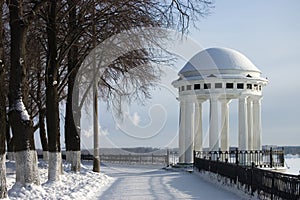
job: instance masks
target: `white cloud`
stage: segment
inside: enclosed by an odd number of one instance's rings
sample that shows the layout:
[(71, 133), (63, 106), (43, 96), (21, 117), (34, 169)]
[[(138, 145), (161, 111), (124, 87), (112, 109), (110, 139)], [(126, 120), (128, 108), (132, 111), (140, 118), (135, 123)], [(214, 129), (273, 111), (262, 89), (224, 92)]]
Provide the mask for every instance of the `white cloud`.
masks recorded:
[(98, 131), (101, 136), (105, 136), (109, 135), (108, 129), (102, 129), (102, 128), (99, 124), (99, 131)]
[(140, 122), (140, 117), (136, 111), (131, 118), (132, 123), (136, 126), (138, 126)]
[[(93, 137), (93, 126), (91, 126), (88, 130), (84, 130), (82, 131), (82, 135), (88, 138)], [(99, 123), (98, 134), (101, 136), (105, 136), (109, 135), (109, 133), (108, 129), (103, 129)]]
[(124, 112), (124, 118), (125, 116), (124, 120), (126, 121), (122, 121), (119, 125), (119, 123), (117, 123), (117, 127), (120, 128), (120, 126), (122, 126), (126, 124), (131, 122), (134, 126), (139, 126), (140, 121), (140, 117), (138, 113), (136, 112), (132, 113), (134, 114), (132, 115), (128, 112)]
[(88, 130), (84, 130), (82, 131), (82, 135), (88, 138), (92, 137), (93, 133), (91, 129), (91, 128)]

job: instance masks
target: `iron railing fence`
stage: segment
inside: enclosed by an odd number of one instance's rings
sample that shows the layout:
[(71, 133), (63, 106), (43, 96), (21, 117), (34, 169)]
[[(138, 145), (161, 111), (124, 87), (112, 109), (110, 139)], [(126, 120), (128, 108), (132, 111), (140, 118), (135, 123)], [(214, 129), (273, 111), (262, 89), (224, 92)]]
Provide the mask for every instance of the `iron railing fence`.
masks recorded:
[[(169, 159), (168, 155), (164, 155), (146, 154), (131, 154), (121, 155), (123, 154), (117, 155), (113, 155), (101, 154), (100, 157), (100, 161), (105, 163), (124, 164), (134, 164), (149, 165), (147, 164), (156, 165), (168, 165), (168, 161)], [(81, 155), (81, 159), (84, 160), (93, 160), (93, 155)]]
[(224, 162), (219, 159), (216, 160), (204, 158), (200, 158), (198, 153), (194, 153), (194, 166), (200, 171), (206, 171), (214, 173), (229, 179), (231, 183), (242, 184), (246, 190), (252, 194), (256, 193), (261, 195), (263, 199), (277, 199), (296, 200), (300, 200), (300, 175), (294, 175), (286, 174), (269, 170), (265, 168), (258, 168), (253, 161), (251, 166), (237, 164), (234, 162)]
[[(119, 155), (113, 154), (100, 154), (100, 161), (104, 163), (121, 164), (127, 164), (132, 165), (136, 164), (145, 165), (162, 165), (166, 166), (170, 164), (170, 155), (168, 150), (166, 154), (151, 154), (147, 153), (143, 154), (117, 154)], [(94, 159), (93, 155), (89, 154), (81, 154), (81, 160), (92, 160)], [(66, 160), (66, 154), (62, 152), (62, 159)], [(43, 158), (43, 154), (38, 154), (38, 158), (41, 159)]]
[(253, 164), (258, 167), (276, 168), (280, 167), (284, 167), (284, 149), (275, 149), (271, 148), (268, 150), (240, 150), (236, 148), (235, 150), (225, 151), (195, 151), (195, 157), (208, 160), (217, 160), (221, 162), (235, 164), (243, 166), (252, 166), (252, 163)]

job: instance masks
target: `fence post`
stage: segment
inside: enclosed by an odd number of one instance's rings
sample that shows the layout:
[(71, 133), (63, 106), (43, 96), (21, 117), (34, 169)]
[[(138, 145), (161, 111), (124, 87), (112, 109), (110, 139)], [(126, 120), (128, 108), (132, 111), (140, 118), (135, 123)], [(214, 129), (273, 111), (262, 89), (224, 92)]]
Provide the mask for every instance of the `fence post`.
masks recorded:
[(275, 199), (274, 198), (274, 184), (275, 174), (276, 173), (272, 172), (272, 185), (271, 194), (272, 192), (271, 196), (271, 200)]
[(274, 167), (273, 166), (273, 159), (272, 150), (272, 146), (270, 149), (270, 168)]
[(239, 160), (238, 156), (239, 158), (238, 152), (238, 148), (236, 148), (235, 157), (236, 157), (236, 161), (235, 162), (237, 166), (239, 164)]
[(132, 157), (130, 153), (129, 155), (129, 159), (128, 160), (129, 164), (131, 164)]
[(167, 163), (166, 163), (168, 167), (170, 164), (170, 158), (169, 160), (170, 153), (168, 148), (167, 151)]
[(283, 167), (284, 167), (285, 160), (284, 155), (284, 147), (282, 147), (281, 161), (282, 168)]
[(152, 152), (152, 154), (152, 165), (154, 161), (153, 154)]
[(250, 179), (251, 185), (250, 183), (251, 187), (251, 195), (255, 194), (254, 193), (254, 187), (255, 183), (254, 185), (253, 182), (254, 176), (253, 178), (254, 172), (253, 172), (255, 165), (254, 161), (253, 163), (252, 161), (251, 170), (251, 175)]

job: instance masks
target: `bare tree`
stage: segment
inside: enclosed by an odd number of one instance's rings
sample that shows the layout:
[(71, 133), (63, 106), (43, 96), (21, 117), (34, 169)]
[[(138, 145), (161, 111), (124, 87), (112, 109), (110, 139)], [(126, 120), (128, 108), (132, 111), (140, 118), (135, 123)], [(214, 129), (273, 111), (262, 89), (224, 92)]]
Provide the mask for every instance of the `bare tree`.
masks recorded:
[[(108, 0), (99, 2), (92, 0), (54, 0), (26, 1), (6, 0), (9, 8), (11, 51), (10, 66), (9, 103), (9, 121), (11, 125), (13, 134), (14, 151), (23, 152), (27, 155), (35, 150), (33, 136), (34, 131), (39, 127), (43, 149), (50, 152), (53, 156), (50, 162), (49, 180), (57, 180), (60, 173), (60, 135), (58, 102), (67, 97), (65, 130), (66, 146), (72, 165), (72, 170), (76, 171), (80, 169), (80, 113), (87, 95), (83, 95), (82, 99), (71, 94), (79, 94), (78, 88), (74, 87), (75, 78), (78, 74), (79, 67), (93, 48), (93, 37), (97, 46), (115, 34), (145, 27), (156, 27), (175, 28), (183, 32), (187, 32), (190, 24), (200, 16), (205, 15), (212, 4), (207, 0), (194, 0), (190, 1), (176, 0), (126, 0), (122, 1)], [(130, 100), (142, 100), (150, 97), (149, 90), (159, 78), (161, 72), (152, 67), (150, 62), (159, 63), (166, 60), (157, 53), (148, 49), (144, 49), (141, 43), (139, 48), (123, 54), (109, 64), (101, 74), (98, 84), (100, 98), (106, 101), (109, 106), (120, 109), (123, 98)], [(17, 167), (23, 165), (32, 170), (30, 176), (25, 176), (23, 172), (17, 173), (17, 179), (26, 182), (39, 182), (31, 176), (37, 173), (35, 168), (30, 164), (36, 165), (28, 160), (23, 163), (16, 161)], [(25, 47), (36, 45), (34, 49), (40, 52), (29, 52)], [(39, 122), (34, 126), (31, 118), (38, 117)], [(44, 121), (45, 115), (47, 124), (48, 145)], [(88, 89), (90, 84), (86, 83), (83, 89)], [(40, 22), (33, 20), (35, 16), (39, 17)], [(84, 75), (88, 78), (94, 76), (88, 73)], [(158, 38), (147, 38), (154, 41)], [(96, 9), (95, 16), (91, 13)], [(38, 11), (43, 6), (43, 12)], [(30, 24), (34, 28), (28, 29)], [(36, 40), (40, 42), (30, 43)], [(123, 49), (115, 49), (119, 51)]]
[[(9, 19), (9, 12), (8, 8), (5, 3), (4, 1), (3, 3), (2, 12), (2, 16), (1, 20), (2, 24), (3, 27), (1, 36), (2, 40), (3, 49), (2, 54), (3, 52), (2, 59), (4, 66), (2, 69), (2, 82), (4, 86), (4, 88), (0, 88), (3, 90), (5, 87), (5, 91), (1, 92), (1, 94), (5, 94), (5, 98), (7, 99), (9, 79), (10, 56), (10, 31), (8, 27)], [(13, 144), (12, 139), (12, 135), (10, 129), (10, 125), (9, 123), (7, 110), (8, 104), (7, 100), (6, 99), (6, 113), (5, 117), (6, 121), (6, 126), (5, 130), (6, 134), (5, 133), (6, 145), (6, 157), (10, 160), (14, 160)]]
[(38, 18), (28, 30), (27, 38), (26, 43), (26, 54), (25, 58), (27, 65), (28, 63), (27, 70), (27, 90), (29, 94), (27, 102), (27, 106), (29, 114), (35, 119), (36, 123), (34, 126), (34, 131), (39, 130), (39, 134), (42, 148), (43, 152), (43, 159), (48, 161), (48, 141), (46, 132), (45, 117), (46, 113), (45, 102), (45, 79), (46, 53), (44, 48), (43, 50), (43, 44), (41, 40), (43, 33), (43, 21)]
[(10, 125), (8, 121), (7, 116), (6, 117), (6, 136), (5, 140), (6, 138), (6, 143), (7, 149), (6, 153), (8, 160), (14, 160), (13, 144), (11, 135), (10, 130)]
[(59, 97), (58, 93), (59, 73), (59, 68), (57, 48), (57, 27), (56, 23), (57, 9), (57, 4), (60, 1), (52, 0), (48, 2), (47, 11), (47, 30), (48, 50), (46, 72), (46, 109), (46, 117), (48, 137), (49, 158), (48, 181), (55, 181), (60, 179), (61, 169), (61, 158), (60, 135), (59, 112)]
[[(73, 101), (71, 95), (78, 94), (74, 89), (74, 78), (77, 74), (78, 68), (87, 55), (81, 52), (89, 52), (93, 47), (87, 44), (94, 44), (94, 37), (96, 37), (96, 45), (101, 43), (110, 37), (123, 31), (145, 27), (155, 27), (176, 28), (183, 32), (187, 31), (190, 23), (197, 19), (199, 16), (207, 14), (208, 9), (211, 5), (211, 1), (194, 0), (196, 1), (182, 1), (178, 0), (162, 1), (147, 0), (121, 1), (107, 0), (100, 3), (93, 1), (68, 1), (69, 7), (69, 25), (68, 34), (72, 35), (68, 44), (71, 45), (68, 60), (68, 95), (66, 116), (65, 133), (67, 151), (73, 152), (72, 161), (72, 169), (78, 170), (79, 156), (75, 152), (80, 150), (80, 114), (83, 104), (86, 100), (88, 91), (92, 88), (91, 84), (86, 84), (85, 93), (80, 100), (77, 95)], [(131, 100), (142, 100), (150, 97), (149, 90), (159, 78), (160, 71), (151, 67), (150, 62), (160, 63), (167, 60), (161, 56), (160, 58), (158, 52), (152, 52), (143, 48), (143, 46), (136, 46), (138, 50), (132, 51), (121, 56), (109, 65), (101, 75), (99, 83), (99, 93), (101, 98), (106, 101), (110, 106), (115, 107), (120, 113), (121, 103), (124, 98)], [(89, 72), (83, 75), (85, 80), (93, 76), (93, 68)], [(153, 37), (148, 39), (153, 41), (158, 39), (154, 33)], [(80, 27), (84, 27), (84, 31), (80, 31)], [(91, 9), (86, 9), (87, 3)], [(93, 9), (97, 10), (93, 16)], [(75, 116), (71, 111), (75, 111)], [(85, 13), (80, 16), (79, 13)], [(80, 17), (84, 19), (80, 21)], [(90, 97), (90, 103), (92, 98)]]
[[(78, 12), (79, 6), (77, 1), (68, 0), (68, 8), (69, 12), (68, 21), (68, 35), (69, 33), (68, 43), (70, 46), (69, 52), (67, 57), (68, 63), (68, 79), (67, 84), (68, 88), (66, 105), (65, 122), (65, 129), (66, 157), (67, 161), (71, 163), (71, 170), (77, 172), (75, 171), (80, 171), (80, 158), (81, 154), (80, 149), (80, 131), (79, 126), (75, 125), (80, 123), (80, 113), (77, 107), (73, 106), (73, 93), (74, 95), (74, 101), (78, 101), (78, 89), (76, 86), (74, 89), (74, 84), (77, 72), (79, 68), (79, 61), (80, 57), (79, 50), (80, 47), (78, 42), (80, 34), (80, 26), (82, 22), (82, 13)], [(74, 110), (74, 115), (72, 114)]]
[[(5, 158), (5, 146), (6, 126), (6, 95), (4, 90), (5, 86), (5, 84), (3, 84), (0, 88), (0, 199), (8, 197), (7, 196), (6, 173)], [(3, 33), (3, 27), (4, 29), (2, 18), (2, 14), (1, 12), (0, 25), (0, 83), (5, 83), (4, 77), (5, 73), (4, 66), (4, 54)], [(0, 3), (0, 11), (2, 11), (4, 2), (5, 1), (1, 0)]]
[[(109, 0), (103, 3), (94, 5), (97, 9), (96, 23), (97, 25), (97, 44), (101, 43), (112, 36), (127, 30), (129, 35), (133, 36), (135, 31), (144, 27), (153, 27), (174, 28), (183, 32), (188, 31), (189, 26), (201, 16), (208, 14), (209, 9), (212, 5), (212, 2), (208, 0), (194, 0), (190, 1), (172, 0), (157, 1), (153, 0), (117, 1)], [(151, 68), (150, 62), (158, 63), (168, 60), (156, 51), (155, 52), (148, 49), (143, 49), (143, 44), (132, 44), (132, 42), (138, 42), (138, 40), (134, 40), (128, 37), (127, 45), (135, 45), (134, 50), (125, 54), (123, 53), (125, 49), (118, 49), (112, 45), (111, 55), (109, 52), (101, 52), (107, 54), (102, 56), (116, 56), (113, 51), (121, 52), (119, 57), (109, 64), (101, 74), (100, 89), (101, 98), (110, 103), (112, 99), (125, 96), (129, 97), (133, 100), (142, 100), (149, 97), (149, 90), (159, 78), (159, 73)], [(154, 33), (143, 36), (145, 40), (155, 45), (159, 43), (159, 33)], [(125, 84), (119, 85), (121, 79)], [(160, 38), (165, 39), (162, 32)], [(120, 107), (120, 104), (116, 104), (115, 107)], [(134, 92), (129, 92), (134, 88)]]
[[(3, 87), (0, 87), (0, 199), (2, 198), (6, 198), (7, 196), (6, 177), (5, 155), (5, 146), (6, 126), (6, 98), (5, 91), (3, 91)], [(0, 37), (0, 81), (4, 83), (4, 73), (3, 54), (3, 49), (2, 40), (1, 36)], [(0, 30), (0, 35), (2, 36), (1, 31)], [(1, 24), (0, 22), (1, 30), (2, 28)]]
[[(80, 114), (82, 106), (78, 98), (78, 87), (73, 87), (77, 72), (79, 67), (89, 51), (98, 44), (105, 40), (107, 37), (112, 35), (121, 31), (123, 26), (129, 29), (135, 26), (131, 24), (129, 27), (129, 20), (133, 23), (147, 24), (145, 19), (137, 21), (138, 15), (143, 16), (134, 11), (129, 7), (120, 12), (121, 9), (124, 8), (124, 4), (118, 4), (114, 1), (109, 1), (98, 3), (91, 1), (79, 1), (75, 1), (69, 1), (69, 29), (68, 34), (71, 36), (68, 41), (71, 46), (68, 57), (68, 91), (66, 115), (65, 134), (66, 139), (67, 157), (71, 156), (72, 169), (76, 169), (79, 170), (80, 157), (78, 156), (80, 152), (80, 129), (78, 128), (80, 125)], [(135, 63), (138, 60), (136, 56), (136, 59), (132, 59), (132, 62), (128, 61), (131, 59), (123, 59), (127, 66)], [(140, 59), (145, 60), (145, 57), (140, 56)], [(131, 18), (127, 16), (131, 14)], [(120, 23), (124, 20), (124, 24)], [(84, 30), (80, 28), (84, 26)], [(97, 165), (99, 165), (99, 161), (97, 161)], [(148, 24), (150, 26), (150, 19)], [(94, 166), (98, 169), (100, 167)], [(80, 13), (86, 13), (84, 15)], [(93, 44), (91, 45), (85, 45), (87, 44)], [(104, 85), (108, 86), (110, 85), (106, 84)]]
[(8, 96), (9, 102), (9, 122), (11, 126), (13, 135), (13, 146), (15, 154), (16, 166), (16, 183), (24, 184), (29, 183), (40, 184), (37, 163), (37, 155), (35, 150), (34, 137), (34, 130), (33, 123), (23, 102), (24, 96), (24, 86), (26, 73), (26, 69), (24, 64), (25, 48), (26, 41), (25, 41), (27, 30), (35, 15), (40, 8), (46, 1), (36, 1), (30, 4), (26, 4), (26, 11), (22, 2), (15, 0), (7, 0), (7, 4), (9, 8), (10, 41), (10, 63), (9, 92)]

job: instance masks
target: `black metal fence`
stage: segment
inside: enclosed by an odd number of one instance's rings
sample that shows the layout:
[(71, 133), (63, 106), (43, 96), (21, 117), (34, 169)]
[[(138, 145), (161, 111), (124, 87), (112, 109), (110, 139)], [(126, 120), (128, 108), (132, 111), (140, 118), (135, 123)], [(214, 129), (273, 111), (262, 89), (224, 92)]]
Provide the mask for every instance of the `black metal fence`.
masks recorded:
[(222, 162), (240, 165), (241, 166), (250, 166), (254, 163), (255, 166), (262, 167), (267, 167), (271, 168), (273, 167), (277, 168), (280, 167), (284, 167), (284, 150), (282, 149), (274, 149), (270, 148), (269, 150), (240, 150), (236, 148), (235, 150), (227, 151), (196, 151), (195, 153), (195, 157), (208, 160), (216, 160)]
[(213, 173), (218, 174), (229, 179), (233, 183), (238, 184), (242, 184), (252, 195), (256, 192), (264, 198), (262, 199), (277, 199), (296, 200), (300, 200), (300, 176), (281, 173), (276, 172), (262, 169), (255, 167), (254, 162), (252, 166), (240, 165), (235, 163), (225, 162), (220, 162), (221, 159), (217, 160), (207, 159), (197, 157), (195, 152), (194, 161), (194, 166), (200, 171), (208, 171)]
[[(113, 154), (103, 154), (99, 155), (100, 157), (100, 161), (104, 163), (121, 164), (129, 164), (135, 165), (133, 164), (148, 165), (162, 165), (166, 166), (169, 165), (169, 153), (168, 151), (166, 155), (156, 154), (121, 154), (117, 155)], [(81, 154), (81, 159), (84, 160), (93, 160), (93, 155), (89, 154)], [(62, 153), (62, 159), (66, 160), (66, 154)], [(41, 159), (43, 158), (43, 154), (38, 154), (38, 158)]]
[[(147, 164), (154, 165), (168, 165), (169, 158), (168, 155), (164, 155), (146, 154), (139, 154), (113, 155), (102, 155), (104, 154), (100, 155), (100, 161), (105, 163), (124, 164), (134, 164), (149, 165)], [(81, 159), (86, 160), (93, 160), (93, 155), (81, 155)]]

